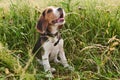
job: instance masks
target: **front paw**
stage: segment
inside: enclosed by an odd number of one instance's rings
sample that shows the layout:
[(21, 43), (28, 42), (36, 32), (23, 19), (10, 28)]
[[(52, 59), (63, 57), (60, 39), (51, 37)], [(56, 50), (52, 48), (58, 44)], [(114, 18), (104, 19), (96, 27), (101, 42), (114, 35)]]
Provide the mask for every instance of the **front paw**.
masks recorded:
[(54, 78), (54, 77), (51, 72), (52, 71), (47, 71), (45, 77), (48, 78)]
[(74, 71), (75, 70), (74, 67), (73, 67), (69, 65), (65, 67), (67, 69), (71, 71)]
[(55, 68), (51, 68), (50, 70), (52, 73), (56, 72), (56, 69)]

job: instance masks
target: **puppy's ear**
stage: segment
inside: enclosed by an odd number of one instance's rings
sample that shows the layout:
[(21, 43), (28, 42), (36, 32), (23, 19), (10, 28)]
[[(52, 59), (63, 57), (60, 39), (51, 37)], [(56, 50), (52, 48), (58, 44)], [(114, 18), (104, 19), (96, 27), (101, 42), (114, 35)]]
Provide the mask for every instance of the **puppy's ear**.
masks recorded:
[(39, 20), (38, 21), (37, 25), (36, 26), (38, 32), (42, 34), (44, 34), (46, 30), (48, 25), (48, 21), (46, 20), (45, 19), (45, 11), (44, 11), (41, 16)]
[(57, 29), (61, 29), (63, 26), (64, 25), (61, 25), (57, 27), (59, 28)]

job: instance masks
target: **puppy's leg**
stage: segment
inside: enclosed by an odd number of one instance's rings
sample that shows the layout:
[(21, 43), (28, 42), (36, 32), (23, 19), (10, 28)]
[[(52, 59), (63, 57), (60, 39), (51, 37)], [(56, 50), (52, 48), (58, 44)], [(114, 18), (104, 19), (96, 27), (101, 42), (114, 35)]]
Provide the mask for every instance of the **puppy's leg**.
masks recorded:
[(60, 51), (59, 55), (60, 59), (61, 62), (64, 67), (68, 67), (69, 65), (65, 56), (65, 54), (63, 49), (63, 47)]
[(74, 68), (68, 64), (67, 60), (65, 56), (65, 53), (63, 47), (63, 39), (61, 39), (60, 44), (60, 48), (59, 46), (60, 50), (59, 54), (60, 60), (61, 62), (64, 67), (67, 68), (72, 71), (74, 70)]
[(42, 61), (44, 68), (45, 72), (50, 71), (51, 66), (50, 68), (49, 57), (49, 52), (45, 51), (45, 52), (42, 56)]
[(48, 41), (49, 42), (45, 42), (43, 46), (45, 52), (42, 56), (42, 61), (44, 68), (45, 71), (48, 72), (46, 71), (54, 72), (55, 70), (53, 67), (52, 69), (49, 62), (50, 58), (49, 59), (52, 48), (52, 44)]
[(57, 55), (56, 54), (54, 61), (55, 63), (59, 63), (61, 62), (57, 59)]
[(52, 72), (49, 61), (49, 52), (45, 51), (45, 52), (42, 56), (42, 61), (45, 72), (47, 72), (46, 77), (53, 77)]

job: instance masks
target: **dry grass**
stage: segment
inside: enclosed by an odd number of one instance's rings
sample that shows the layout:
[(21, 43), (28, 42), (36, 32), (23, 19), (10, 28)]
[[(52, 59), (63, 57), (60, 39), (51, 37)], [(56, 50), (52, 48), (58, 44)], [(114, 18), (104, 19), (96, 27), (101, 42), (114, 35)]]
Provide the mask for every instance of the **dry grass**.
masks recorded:
[(61, 31), (63, 37), (65, 42), (64, 46), (66, 54), (68, 61), (71, 65), (75, 67), (75, 71), (71, 72), (68, 71), (64, 69), (61, 65), (57, 64), (58, 65), (51, 63), (52, 67), (54, 65), (57, 70), (57, 71), (54, 75), (56, 80), (97, 80), (95, 79), (104, 80), (118, 80), (120, 77), (120, 58), (119, 60), (120, 52), (120, 1), (118, 0), (63, 0), (46, 0), (15, 0), (4, 0), (0, 0), (0, 42), (3, 44), (0, 44), (0, 80), (44, 80), (45, 78), (45, 74), (42, 67), (35, 61), (31, 55), (31, 51), (37, 39), (38, 35), (38, 34), (35, 29), (35, 25), (37, 21), (40, 14), (45, 7), (54, 5), (55, 6), (59, 6), (65, 9), (66, 13), (66, 23)]

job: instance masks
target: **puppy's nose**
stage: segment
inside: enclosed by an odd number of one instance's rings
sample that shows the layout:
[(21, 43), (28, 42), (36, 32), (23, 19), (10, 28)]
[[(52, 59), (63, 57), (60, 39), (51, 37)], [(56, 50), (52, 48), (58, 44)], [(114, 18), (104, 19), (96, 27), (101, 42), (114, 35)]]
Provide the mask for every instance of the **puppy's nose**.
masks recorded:
[(56, 10), (61, 11), (62, 11), (62, 8), (59, 8)]

